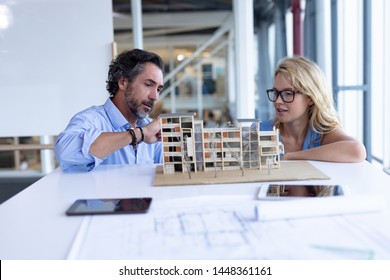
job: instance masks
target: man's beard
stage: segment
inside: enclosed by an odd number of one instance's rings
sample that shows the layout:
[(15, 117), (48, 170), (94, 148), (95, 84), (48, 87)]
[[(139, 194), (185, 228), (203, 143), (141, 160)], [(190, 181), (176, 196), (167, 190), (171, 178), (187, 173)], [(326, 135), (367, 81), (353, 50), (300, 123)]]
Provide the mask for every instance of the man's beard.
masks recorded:
[[(138, 119), (143, 119), (147, 117), (152, 110), (154, 105), (154, 101), (149, 100), (145, 100), (140, 103), (134, 98), (129, 98), (131, 99), (126, 99), (126, 103), (128, 107), (129, 106), (131, 113)], [(141, 109), (142, 104), (146, 104), (145, 105), (150, 107), (150, 110), (147, 110), (146, 112), (142, 110)]]
[[(132, 88), (131, 88), (126, 92), (125, 97), (125, 101), (130, 110), (133, 115), (139, 119), (147, 118), (148, 114), (152, 111), (154, 105), (154, 101), (152, 100), (145, 100), (140, 103), (134, 96)], [(150, 107), (152, 109), (145, 111), (141, 111), (140, 107), (143, 104)]]
[[(130, 100), (130, 101), (132, 105), (130, 108), (131, 112), (139, 119), (142, 119), (148, 117), (148, 115), (152, 110), (154, 105), (154, 101), (144, 101), (141, 103), (139, 103), (135, 100)], [(146, 112), (143, 111), (141, 112), (140, 108), (142, 104), (146, 104), (146, 105), (151, 107), (151, 109)], [(130, 104), (128, 103), (127, 103), (128, 105)]]

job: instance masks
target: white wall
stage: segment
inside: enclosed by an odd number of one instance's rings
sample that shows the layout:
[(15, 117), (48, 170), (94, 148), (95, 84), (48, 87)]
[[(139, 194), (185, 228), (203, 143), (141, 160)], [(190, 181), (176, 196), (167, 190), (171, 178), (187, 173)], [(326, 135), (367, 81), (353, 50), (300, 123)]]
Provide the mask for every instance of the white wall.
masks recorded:
[[(111, 59), (111, 44), (113, 40), (112, 11), (111, 0), (0, 0), (0, 136), (19, 136), (56, 135), (65, 128), (71, 117), (77, 112), (92, 105), (103, 103), (108, 96), (105, 85), (109, 63)], [(8, 20), (9, 26), (5, 24)]]

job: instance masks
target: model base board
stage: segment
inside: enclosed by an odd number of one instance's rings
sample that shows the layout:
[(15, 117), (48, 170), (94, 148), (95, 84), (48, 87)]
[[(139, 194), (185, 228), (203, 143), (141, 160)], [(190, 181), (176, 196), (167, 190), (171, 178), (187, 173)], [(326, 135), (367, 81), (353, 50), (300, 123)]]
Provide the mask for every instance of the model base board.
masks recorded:
[(154, 186), (175, 186), (192, 185), (215, 184), (241, 183), (254, 182), (290, 181), (311, 180), (326, 180), (330, 178), (307, 161), (281, 161), (281, 165), (280, 169), (271, 169), (268, 175), (268, 170), (250, 169), (245, 169), (243, 177), (241, 170), (224, 171), (218, 170), (215, 178), (215, 172), (191, 172), (191, 179), (187, 172), (170, 174), (163, 174), (163, 166), (157, 166), (154, 181)]

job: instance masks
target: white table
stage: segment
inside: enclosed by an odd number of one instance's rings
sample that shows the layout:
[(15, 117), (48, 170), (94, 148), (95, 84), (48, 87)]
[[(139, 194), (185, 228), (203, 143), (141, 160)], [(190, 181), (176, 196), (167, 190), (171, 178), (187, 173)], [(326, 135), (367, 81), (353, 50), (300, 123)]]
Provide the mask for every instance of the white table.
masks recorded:
[[(116, 165), (118, 166), (100, 166), (88, 173), (66, 173), (59, 169), (48, 175), (7, 201), (0, 205), (0, 259), (62, 259), (66, 258), (84, 217), (69, 217), (64, 214), (66, 210), (74, 200), (81, 198), (103, 198), (140, 197), (151, 196), (156, 202), (174, 198), (197, 196), (212, 196), (243, 195), (256, 196), (260, 183), (163, 187), (153, 187), (154, 166)], [(390, 224), (390, 176), (367, 162), (351, 164), (316, 162), (310, 162), (331, 178), (327, 183), (332, 184), (350, 184), (353, 194), (381, 194), (386, 200), (386, 209), (383, 218), (383, 224)], [(313, 183), (325, 183), (322, 181), (309, 181)]]

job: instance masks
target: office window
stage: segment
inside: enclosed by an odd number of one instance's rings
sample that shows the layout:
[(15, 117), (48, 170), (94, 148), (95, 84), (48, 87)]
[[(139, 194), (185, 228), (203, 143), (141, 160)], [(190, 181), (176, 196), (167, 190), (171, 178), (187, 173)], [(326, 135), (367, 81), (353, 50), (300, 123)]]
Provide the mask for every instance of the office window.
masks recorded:
[(337, 1), (338, 17), (338, 46), (337, 50), (338, 54), (338, 65), (336, 65), (338, 73), (337, 80), (339, 89), (337, 99), (338, 108), (343, 126), (348, 134), (362, 141), (363, 137), (363, 114), (362, 116), (363, 108), (363, 68), (363, 23), (362, 0), (345, 0), (343, 1)]
[[(389, 173), (390, 165), (390, 88), (388, 80), (390, 73), (390, 55), (388, 51), (390, 47), (390, 3), (385, 0), (380, 0), (369, 2), (365, 0), (345, 0), (336, 2), (338, 14), (337, 21), (338, 42), (337, 47), (338, 63), (334, 68), (337, 73), (338, 109), (347, 133), (362, 141), (365, 132), (363, 124), (365, 117), (363, 113), (365, 94), (371, 94), (371, 105), (367, 110), (367, 116), (371, 116), (371, 135), (367, 135), (371, 142), (371, 153), (372, 161), (380, 165)], [(366, 16), (369, 21), (371, 40), (370, 42), (364, 42), (364, 3), (370, 3), (372, 12)], [(371, 83), (365, 86), (364, 75), (369, 69), (365, 68), (363, 52), (365, 43), (367, 48), (371, 48), (371, 54), (368, 58), (368, 63), (371, 63)], [(372, 88), (366, 93), (367, 86)]]
[(374, 161), (383, 164), (384, 169), (389, 172), (390, 166), (390, 114), (389, 110), (390, 106), (390, 89), (388, 76), (390, 78), (390, 57), (389, 53), (390, 45), (390, 3), (385, 0), (377, 0), (372, 5), (372, 91), (372, 108), (372, 152)]

